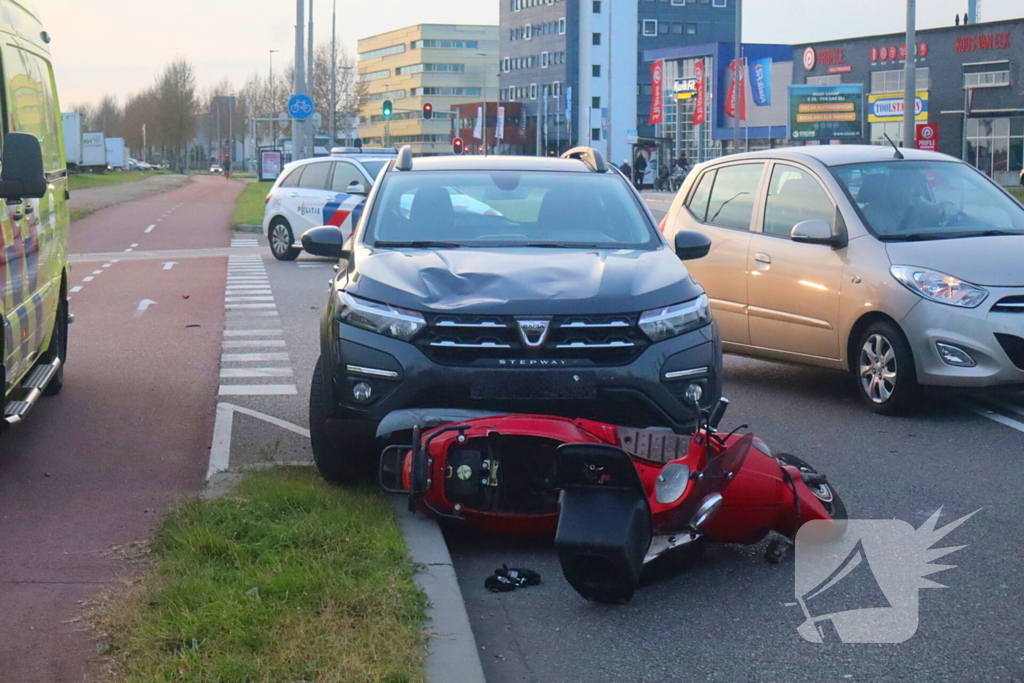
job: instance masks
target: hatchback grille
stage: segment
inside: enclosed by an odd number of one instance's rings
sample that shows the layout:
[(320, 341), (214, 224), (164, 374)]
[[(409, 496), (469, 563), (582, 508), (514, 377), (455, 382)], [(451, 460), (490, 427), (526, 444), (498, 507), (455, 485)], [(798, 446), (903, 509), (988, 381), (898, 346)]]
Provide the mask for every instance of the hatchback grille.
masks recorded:
[(992, 312), (1020, 313), (1024, 315), (1024, 295), (1014, 295), (1002, 299), (993, 305)]
[(996, 333), (995, 336), (1013, 364), (1019, 369), (1024, 370), (1024, 339), (1016, 336), (1006, 334)]
[(427, 317), (428, 326), (416, 341), (417, 346), (435, 362), (455, 365), (472, 364), (480, 360), (517, 359), (569, 360), (604, 365), (619, 365), (631, 362), (649, 345), (649, 341), (637, 326), (638, 314), (590, 316), (556, 316), (548, 318), (537, 316), (520, 316), (525, 320), (550, 320), (546, 337), (540, 347), (532, 348), (523, 343), (517, 319), (512, 316), (439, 315), (430, 313)]

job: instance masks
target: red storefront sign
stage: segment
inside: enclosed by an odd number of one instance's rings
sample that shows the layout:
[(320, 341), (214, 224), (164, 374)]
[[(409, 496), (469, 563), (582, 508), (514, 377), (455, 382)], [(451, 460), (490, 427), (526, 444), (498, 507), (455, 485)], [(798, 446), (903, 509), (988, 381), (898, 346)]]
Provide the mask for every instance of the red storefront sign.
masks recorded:
[(957, 38), (955, 48), (958, 53), (977, 51), (981, 50), (1008, 49), (1010, 46), (1010, 32), (1001, 32), (1003, 33), (972, 35), (974, 36), (965, 36)]
[(918, 150), (933, 151), (938, 151), (938, 145), (939, 137), (937, 124), (917, 124), (916, 129), (916, 146)]
[(663, 76), (664, 64), (663, 60), (657, 60), (651, 65), (652, 83), (652, 98), (650, 110), (649, 123), (651, 125), (659, 124), (663, 123)]
[(693, 126), (704, 124), (706, 120), (705, 113), (705, 101), (706, 83), (705, 64), (703, 60), (698, 60), (695, 65), (695, 86), (696, 90), (695, 103), (693, 117)]

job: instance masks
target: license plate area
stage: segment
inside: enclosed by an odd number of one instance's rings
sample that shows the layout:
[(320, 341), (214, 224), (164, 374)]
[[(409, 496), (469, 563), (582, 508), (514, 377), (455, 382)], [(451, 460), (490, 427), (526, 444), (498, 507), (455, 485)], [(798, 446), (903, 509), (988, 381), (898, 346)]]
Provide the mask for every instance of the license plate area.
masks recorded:
[(595, 373), (585, 371), (565, 372), (513, 370), (507, 371), (481, 372), (474, 377), (471, 388), (472, 399), (485, 400), (493, 399), (510, 400), (578, 399), (584, 400), (597, 398), (596, 379)]

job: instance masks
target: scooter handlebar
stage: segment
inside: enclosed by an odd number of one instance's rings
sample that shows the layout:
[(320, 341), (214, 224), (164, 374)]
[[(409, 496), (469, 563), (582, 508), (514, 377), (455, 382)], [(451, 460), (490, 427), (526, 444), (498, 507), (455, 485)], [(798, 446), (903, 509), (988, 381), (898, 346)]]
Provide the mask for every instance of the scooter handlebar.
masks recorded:
[(727, 398), (721, 398), (714, 408), (709, 419), (709, 426), (716, 431), (727, 410), (730, 403)]

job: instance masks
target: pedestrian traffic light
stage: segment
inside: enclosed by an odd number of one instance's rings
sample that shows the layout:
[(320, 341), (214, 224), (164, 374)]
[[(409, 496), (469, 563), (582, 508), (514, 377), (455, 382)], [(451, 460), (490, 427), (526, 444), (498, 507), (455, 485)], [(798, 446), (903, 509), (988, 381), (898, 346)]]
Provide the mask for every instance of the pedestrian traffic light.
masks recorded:
[(433, 109), (432, 104), (428, 103), (424, 103), (422, 112), (423, 116), (423, 119), (428, 120), (432, 119), (433, 115)]
[(456, 155), (462, 155), (464, 151), (464, 143), (462, 138), (455, 138), (453, 142), (453, 153)]
[(383, 103), (383, 108), (382, 113), (385, 118), (391, 118), (393, 111), (393, 104), (391, 100), (385, 100)]

